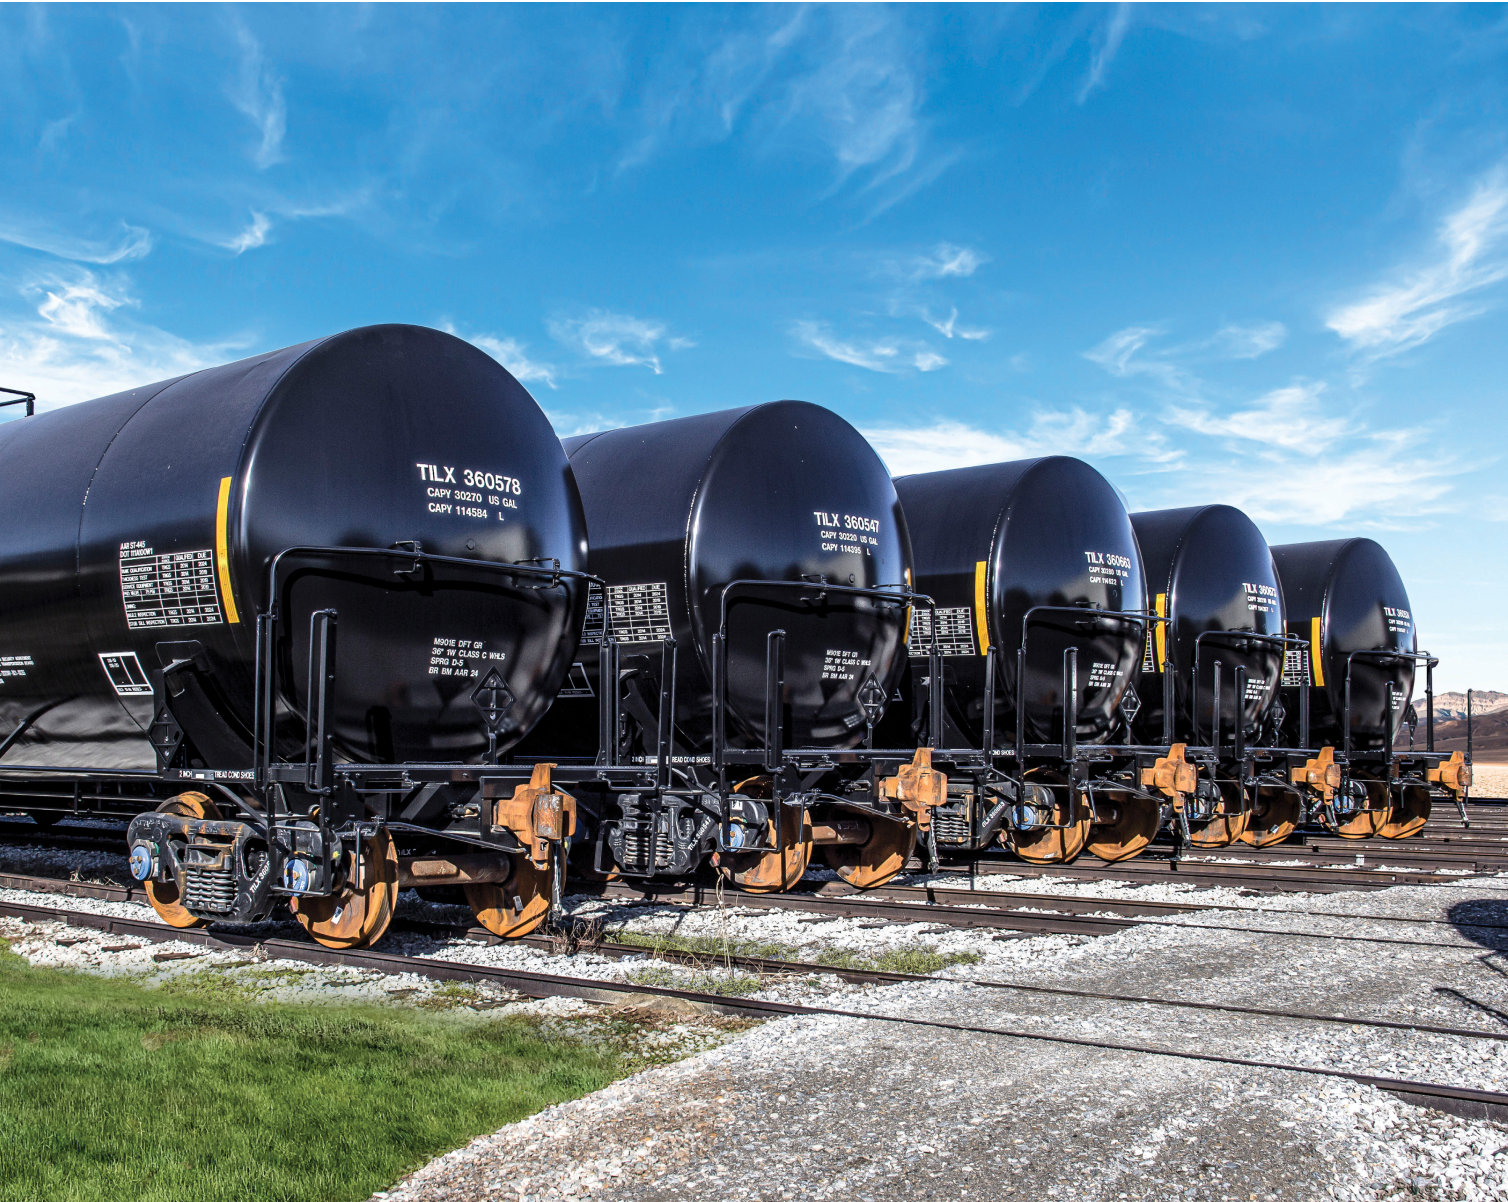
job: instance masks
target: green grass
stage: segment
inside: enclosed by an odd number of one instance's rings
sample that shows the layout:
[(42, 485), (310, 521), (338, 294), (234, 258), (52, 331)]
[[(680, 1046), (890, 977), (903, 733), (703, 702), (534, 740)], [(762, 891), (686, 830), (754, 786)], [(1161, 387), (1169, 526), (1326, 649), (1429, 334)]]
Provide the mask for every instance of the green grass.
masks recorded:
[(653, 987), (693, 991), (726, 996), (746, 996), (761, 989), (764, 983), (759, 977), (737, 973), (703, 972), (680, 972), (662, 966), (650, 966), (626, 973), (626, 978), (633, 983)]
[(432, 1156), (543, 1107), (600, 1088), (627, 1070), (617, 1052), (569, 1038), (549, 1040), (525, 1020), (373, 1007), (280, 1005), (216, 996), (148, 990), (134, 983), (32, 968), (0, 943), (0, 1198), (8, 1202), (183, 1202), (337, 1202), (364, 1199)]
[(980, 954), (972, 952), (942, 953), (922, 945), (887, 950), (874, 956), (852, 951), (829, 949), (819, 954), (815, 962), (824, 966), (867, 971), (879, 971), (920, 975), (927, 975), (955, 965), (978, 963), (982, 958)]
[[(717, 936), (692, 936), (623, 930), (604, 931), (603, 941), (644, 949), (652, 953), (673, 952), (715, 960), (725, 956), (758, 958), (836, 968), (928, 975), (954, 965), (978, 963), (982, 956), (973, 952), (942, 953), (920, 943), (887, 950), (874, 955), (851, 950), (825, 949), (813, 959), (803, 960), (799, 947), (777, 943), (732, 939), (725, 941)], [(699, 986), (682, 984), (674, 987), (691, 989)], [(643, 984), (661, 984), (656, 981), (638, 980)]]
[(784, 960), (790, 960), (798, 954), (794, 947), (777, 943), (708, 936), (695, 936), (627, 930), (604, 931), (602, 937), (604, 942), (644, 949), (653, 952), (674, 952), (713, 959), (727, 956)]

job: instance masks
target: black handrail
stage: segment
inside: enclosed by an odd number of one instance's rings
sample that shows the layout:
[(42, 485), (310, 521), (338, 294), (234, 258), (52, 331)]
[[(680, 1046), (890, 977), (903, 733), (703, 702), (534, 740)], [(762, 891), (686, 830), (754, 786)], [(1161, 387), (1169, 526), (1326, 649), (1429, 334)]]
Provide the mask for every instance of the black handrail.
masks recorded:
[(10, 400), (0, 400), (0, 407), (22, 404), (26, 407), (25, 416), (30, 417), (35, 416), (35, 405), (36, 397), (34, 393), (2, 387), (0, 387), (0, 393), (6, 394), (14, 398)]
[[(1229, 629), (1203, 631), (1195, 637), (1191, 710), (1192, 734), (1196, 741), (1198, 736), (1197, 716), (1200, 693), (1200, 661), (1202, 644), (1205, 638), (1219, 637), (1250, 640), (1274, 645), (1308, 647), (1309, 641), (1297, 636), (1261, 634), (1257, 632)], [(1302, 693), (1300, 715), (1301, 723), (1299, 747), (1308, 747), (1308, 697), (1309, 681), (1307, 677), (1301, 685)], [(1219, 699), (1217, 691), (1215, 710), (1212, 720), (1212, 746), (1218, 751), (1220, 729)], [(1244, 726), (1242, 711), (1244, 704), (1244, 688), (1236, 699), (1237, 724)], [(1219, 664), (1217, 660), (1216, 673), (1216, 689), (1218, 690)], [(1278, 682), (1281, 688), (1281, 665)]]
[(266, 787), (272, 765), (277, 693), (276, 628), (279, 618), (278, 578), (285, 559), (292, 555), (343, 558), (381, 558), (408, 561), (412, 566), (404, 571), (417, 571), (422, 564), (442, 564), (470, 569), (491, 570), (505, 576), (524, 576), (549, 582), (542, 587), (557, 587), (567, 578), (597, 584), (604, 589), (604, 641), (611, 633), (610, 607), (606, 603), (606, 581), (589, 573), (560, 568), (556, 560), (549, 568), (526, 564), (438, 555), (418, 549), (300, 545), (285, 548), (274, 556), (268, 570), (269, 583), (267, 609), (256, 617), (257, 665), (253, 741), (254, 782), (259, 789)]
[[(771, 587), (815, 591), (815, 600), (821, 600), (829, 593), (870, 598), (904, 605), (925, 604), (931, 612), (931, 659), (935, 664), (941, 660), (937, 647), (936, 603), (931, 596), (914, 592), (904, 585), (886, 585), (871, 587), (830, 584), (822, 580), (781, 580), (750, 578), (738, 578), (721, 586), (719, 605), (719, 626), (713, 640), (712, 671), (713, 695), (713, 727), (712, 768), (723, 770), (726, 749), (728, 621), (731, 594), (740, 589)], [(941, 745), (942, 671), (936, 670), (929, 684), (930, 722), (933, 746)], [(767, 694), (769, 690), (769, 665), (767, 661)]]
[[(1349, 759), (1351, 739), (1351, 690), (1353, 661), (1358, 658), (1372, 660), (1383, 666), (1388, 666), (1388, 661), (1405, 659), (1425, 663), (1427, 676), (1427, 752), (1434, 751), (1432, 671), (1440, 660), (1428, 653), (1373, 649), (1347, 652), (1344, 685), (1342, 724), (1342, 756)], [(1386, 724), (1385, 745), (1387, 754), (1386, 758), (1390, 763), (1394, 738), (1390, 696), (1389, 709), (1385, 719)]]
[[(781, 580), (738, 578), (720, 587), (718, 631), (713, 635), (712, 662), (713, 710), (712, 768), (719, 774), (719, 790), (727, 796), (725, 770), (728, 670), (727, 662), (729, 597), (736, 589), (773, 587), (815, 591), (815, 601), (823, 600), (828, 592), (905, 604), (926, 603), (932, 615), (930, 660), (933, 668), (929, 685), (930, 722), (933, 746), (941, 743), (941, 714), (942, 698), (940, 656), (937, 645), (936, 602), (929, 596), (914, 592), (904, 585), (870, 587), (827, 584), (824, 580)], [(782, 705), (785, 631), (776, 629), (766, 633), (765, 728), (765, 767), (772, 777), (770, 804), (773, 819), (774, 853), (783, 856), (785, 848), (784, 824), (781, 820), (780, 769), (784, 758)], [(720, 852), (737, 851), (730, 845), (731, 819), (728, 805), (722, 805), (716, 844)]]
[[(1029, 608), (1022, 616), (1022, 638), (1017, 654), (1015, 699), (1016, 703), (1015, 766), (1017, 777), (1024, 780), (1025, 715), (1024, 694), (1025, 657), (1030, 625), (1037, 615), (1049, 613), (1071, 614), (1077, 617), (1109, 618), (1139, 623), (1144, 639), (1148, 627), (1154, 623), (1169, 623), (1167, 617), (1143, 611), (1122, 611), (1073, 606), (1038, 605)], [(1068, 759), (1072, 738), (1066, 729), (1070, 700), (1064, 697), (1065, 716), (1064, 755)], [(1169, 733), (1170, 709), (1167, 703), (1168, 688), (1165, 675), (1164, 734)], [(1067, 654), (1065, 650), (1065, 678), (1068, 671)], [(987, 703), (993, 705), (992, 695)], [(1076, 652), (1076, 648), (1067, 649)]]

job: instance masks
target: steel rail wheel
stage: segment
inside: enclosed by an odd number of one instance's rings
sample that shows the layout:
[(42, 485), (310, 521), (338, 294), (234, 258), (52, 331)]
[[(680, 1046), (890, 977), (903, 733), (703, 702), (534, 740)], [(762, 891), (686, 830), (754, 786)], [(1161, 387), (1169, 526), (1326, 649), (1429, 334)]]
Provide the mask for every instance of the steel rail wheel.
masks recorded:
[(492, 934), (505, 938), (518, 938), (534, 932), (547, 918), (550, 906), (550, 872), (548, 868), (538, 868), (524, 855), (515, 858), (512, 878), (503, 884), (480, 883), (464, 885), (466, 897), (479, 923)]
[(865, 815), (871, 827), (871, 837), (863, 844), (830, 844), (820, 847), (824, 860), (846, 883), (861, 890), (885, 884), (900, 872), (916, 848), (918, 831), (914, 824), (885, 818), (878, 815)]
[[(1390, 795), (1386, 782), (1380, 780), (1352, 777), (1352, 783), (1362, 786), (1365, 792), (1363, 801), (1349, 817), (1343, 818), (1337, 813), (1334, 821), (1325, 820), (1325, 825), (1341, 838), (1362, 839), (1374, 836), (1383, 824), (1390, 806)], [(1342, 791), (1337, 790), (1335, 801), (1339, 800)]]
[(1057, 825), (1024, 831), (1012, 828), (1002, 832), (1001, 839), (1018, 857), (1030, 863), (1041, 864), (1066, 864), (1075, 859), (1084, 849), (1088, 840), (1091, 820), (1088, 805), (1079, 805), (1079, 820), (1070, 826), (1063, 826), (1068, 816), (1069, 782), (1059, 774), (1046, 769), (1032, 769), (1025, 775), (1028, 781), (1048, 788), (1055, 798), (1051, 819)]
[(1288, 788), (1260, 784), (1256, 790), (1255, 804), (1250, 813), (1250, 823), (1240, 837), (1243, 842), (1262, 849), (1280, 843), (1293, 833), (1302, 815), (1302, 807), (1300, 797)]
[(780, 805), (781, 851), (772, 850), (776, 840), (775, 819), (766, 823), (766, 836), (771, 846), (770, 850), (741, 853), (721, 853), (717, 862), (719, 871), (732, 883), (745, 891), (757, 893), (787, 891), (795, 886), (803, 877), (809, 865), (813, 848), (809, 818), (802, 807)]
[[(196, 917), (182, 906), (179, 887), (176, 881), (164, 882), (148, 881), (145, 887), (150, 904), (167, 925), (182, 929), (205, 925), (207, 920)], [(186, 792), (161, 803), (157, 808), (157, 812), (204, 820), (218, 820), (222, 816), (216, 804), (204, 794), (197, 792)]]
[(333, 949), (351, 949), (371, 946), (381, 938), (391, 922), (399, 890), (399, 868), (397, 851), (389, 831), (382, 827), (375, 836), (362, 840), (361, 890), (349, 887), (329, 897), (292, 898), (290, 905), (299, 921), (317, 942)]
[(1401, 782), (1397, 788), (1389, 790), (1389, 806), (1379, 815), (1376, 833), (1383, 838), (1394, 839), (1406, 838), (1420, 831), (1428, 821), (1432, 806), (1432, 796), (1427, 786)]
[(1362, 807), (1348, 818), (1324, 823), (1339, 837), (1349, 839), (1363, 839), (1371, 837), (1376, 834), (1386, 811), (1373, 810), (1369, 807)]
[(1244, 838), (1251, 825), (1254, 812), (1242, 805), (1241, 792), (1236, 782), (1217, 782), (1221, 797), (1216, 814), (1210, 819), (1199, 822), (1189, 821), (1190, 845), (1202, 849), (1216, 849), (1226, 847)]
[[(1086, 847), (1090, 853), (1105, 862), (1116, 862), (1136, 857), (1148, 846), (1157, 833), (1161, 818), (1161, 805), (1156, 799), (1114, 790), (1099, 790), (1095, 810), (1108, 817), (1114, 812), (1109, 821), (1091, 824)], [(1087, 795), (1081, 803), (1088, 808)]]

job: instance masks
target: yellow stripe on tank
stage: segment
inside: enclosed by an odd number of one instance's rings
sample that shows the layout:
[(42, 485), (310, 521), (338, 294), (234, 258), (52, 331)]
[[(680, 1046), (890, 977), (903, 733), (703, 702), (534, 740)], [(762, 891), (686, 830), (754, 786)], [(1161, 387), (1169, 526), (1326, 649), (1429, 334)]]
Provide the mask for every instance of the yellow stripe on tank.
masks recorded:
[[(1158, 621), (1155, 625), (1155, 641), (1158, 673), (1166, 671), (1166, 657), (1167, 623)], [(1155, 599), (1155, 614), (1159, 617), (1167, 617), (1167, 593), (1158, 593)]]
[(221, 596), (227, 622), (233, 624), (240, 623), (232, 592), (228, 561), (228, 522), (230, 497), (233, 477), (226, 477), (221, 479), (218, 497), (216, 531), (216, 555)]
[[(904, 646), (909, 647), (909, 639), (911, 624), (913, 617), (913, 607), (908, 604), (905, 609), (904, 618), (903, 636), (902, 641)], [(910, 591), (913, 587), (912, 580), (912, 570), (906, 567), (903, 571), (903, 578), (906, 589)]]
[(990, 647), (987, 606), (987, 561), (978, 561), (976, 565), (974, 606), (979, 652), (981, 656), (986, 655)]
[(1310, 650), (1310, 661), (1312, 668), (1313, 683), (1317, 686), (1323, 687), (1325, 683), (1322, 658), (1321, 643), (1321, 618), (1316, 616), (1311, 619)]

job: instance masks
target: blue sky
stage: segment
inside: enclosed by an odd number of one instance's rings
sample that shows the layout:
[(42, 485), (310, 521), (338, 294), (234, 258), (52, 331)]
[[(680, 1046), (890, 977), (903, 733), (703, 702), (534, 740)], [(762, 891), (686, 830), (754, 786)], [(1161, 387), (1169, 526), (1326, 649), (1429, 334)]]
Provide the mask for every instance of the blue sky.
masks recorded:
[(1368, 533), (1389, 548), (1405, 574), (1424, 644), (1442, 655), (1441, 686), (1507, 689), (1508, 521), (1508, 9), (1434, 7), (298, 7), (6, 7), (0, 7), (0, 385), (36, 390), (47, 408), (370, 322), (407, 321), (449, 328), (494, 354), (528, 384), (563, 434), (791, 396), (831, 406), (866, 432), (897, 472), (1063, 451), (1089, 459), (1140, 509), (1221, 500), (1246, 508), (1273, 542)]

